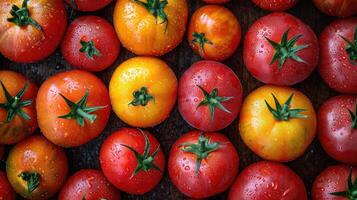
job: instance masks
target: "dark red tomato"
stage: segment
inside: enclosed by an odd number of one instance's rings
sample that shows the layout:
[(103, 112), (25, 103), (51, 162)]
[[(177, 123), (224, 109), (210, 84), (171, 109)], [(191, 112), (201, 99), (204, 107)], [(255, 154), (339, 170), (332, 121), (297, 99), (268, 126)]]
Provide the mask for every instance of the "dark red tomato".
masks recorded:
[(252, 0), (252, 2), (256, 4), (259, 7), (265, 10), (274, 11), (282, 11), (287, 10), (291, 8), (296, 5), (299, 1), (300, 0)]
[[(356, 183), (357, 177), (357, 168), (353, 168), (343, 165), (337, 165), (335, 166), (331, 166), (324, 170), (315, 180), (313, 184), (312, 191), (312, 200), (346, 200), (348, 199), (353, 200), (357, 198), (357, 181)], [(349, 187), (349, 183), (351, 183)]]
[(84, 169), (77, 172), (68, 179), (62, 188), (59, 194), (58, 200), (99, 200), (103, 199), (110, 200), (120, 200), (120, 193), (107, 181), (102, 172), (97, 170), (91, 169)]
[(171, 148), (168, 167), (170, 178), (174, 185), (184, 194), (192, 198), (206, 198), (220, 193), (226, 190), (233, 182), (238, 172), (239, 162), (239, 157), (235, 148), (228, 138), (221, 134), (217, 133), (206, 133), (204, 134), (200, 131), (192, 131), (185, 134), (178, 139)]
[(260, 161), (249, 166), (242, 171), (239, 175), (237, 179), (230, 190), (228, 200), (306, 200), (308, 199), (306, 190), (303, 182), (298, 175), (297, 175), (290, 169), (286, 166), (281, 164), (267, 161)]
[(313, 0), (314, 3), (317, 8), (322, 12), (328, 15), (340, 17), (346, 17), (351, 16), (357, 13), (357, 0)]
[(320, 142), (324, 149), (330, 156), (339, 161), (348, 164), (357, 165), (357, 115), (356, 117), (357, 109), (357, 96), (337, 96), (328, 100), (320, 107), (318, 115), (318, 134)]
[(61, 40), (66, 28), (67, 23), (66, 10), (65, 11), (63, 0), (2, 0), (0, 3), (0, 52), (9, 59), (18, 62), (33, 62), (41, 60), (47, 57), (54, 52)]
[(111, 65), (116, 59), (119, 54), (120, 48), (120, 44), (114, 29), (108, 21), (96, 16), (84, 16), (76, 19), (70, 24), (68, 28), (61, 46), (61, 52), (68, 63), (76, 67), (89, 71), (100, 71), (105, 69)]
[(8, 180), (5, 172), (1, 171), (0, 172), (0, 200), (15, 200), (16, 198), (15, 192), (13, 190)]
[(202, 1), (208, 4), (222, 4), (227, 3), (231, 0), (204, 0)]
[[(329, 86), (333, 89), (339, 92), (344, 93), (357, 94), (357, 19), (355, 16), (354, 18), (342, 19), (337, 20), (333, 22), (328, 26), (324, 29), (320, 36), (320, 58), (319, 67), (320, 75)], [(355, 45), (350, 46), (351, 43)]]
[(104, 142), (100, 151), (100, 164), (104, 174), (109, 181), (117, 188), (127, 193), (141, 195), (153, 189), (160, 181), (163, 176), (165, 168), (165, 158), (159, 143), (155, 137), (147, 131), (143, 131), (139, 129), (127, 128), (123, 128), (110, 135)]
[(296, 17), (286, 13), (272, 13), (259, 19), (251, 26), (246, 35), (244, 43), (243, 58), (246, 66), (250, 73), (258, 80), (267, 84), (282, 85), (292, 85), (302, 81), (308, 77), (313, 71), (317, 65), (318, 61), (318, 41), (315, 34), (311, 28)]
[(73, 8), (82, 11), (95, 11), (103, 8), (112, 2), (112, 0), (66, 0), (66, 2)]
[(225, 65), (221, 63), (213, 61), (199, 61), (192, 65), (182, 76), (179, 83), (178, 100), (178, 107), (180, 113), (187, 123), (196, 128), (205, 131), (216, 131), (224, 128), (231, 124), (238, 114), (241, 106), (243, 91), (241, 83), (239, 79), (231, 69)]

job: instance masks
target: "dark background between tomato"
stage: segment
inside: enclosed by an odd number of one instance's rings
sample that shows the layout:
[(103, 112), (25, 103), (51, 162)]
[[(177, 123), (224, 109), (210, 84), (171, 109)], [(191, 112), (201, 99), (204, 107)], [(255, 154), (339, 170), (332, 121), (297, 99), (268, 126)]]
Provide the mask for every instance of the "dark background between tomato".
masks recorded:
[[(103, 141), (107, 137), (114, 131), (122, 127), (127, 126), (112, 112), (108, 125), (103, 133), (97, 138), (83, 146), (76, 148), (65, 149), (69, 159), (70, 169), (70, 175), (82, 168), (99, 168), (98, 152)], [(324, 169), (328, 166), (336, 163), (323, 150), (316, 137), (303, 156), (292, 162), (286, 163), (303, 179), (310, 197), (311, 188), (314, 178)], [(73, 69), (63, 58), (58, 48), (57, 51), (50, 57), (40, 62), (31, 64), (22, 64), (14, 63), (0, 56), (0, 69), (9, 69), (23, 73), (39, 85), (50, 76), (59, 72)], [(179, 136), (193, 129), (183, 120), (178, 111), (176, 106), (168, 119), (161, 124), (148, 130), (156, 136), (159, 140), (167, 158), (171, 146)], [(302, 0), (297, 6), (287, 11), (312, 27), (318, 36), (323, 28), (331, 22), (334, 18), (323, 14), (316, 9), (310, 0)], [(189, 66), (201, 58), (194, 54), (187, 41), (186, 35), (182, 43), (174, 50), (161, 57), (174, 71), (179, 78)], [(293, 87), (301, 91), (309, 97), (317, 110), (321, 103), (330, 97), (338, 94), (329, 89), (323, 81), (316, 70), (309, 78), (301, 83)], [(251, 24), (260, 17), (269, 13), (255, 6), (248, 0), (231, 0), (226, 6), (237, 16), (241, 24), (243, 37)], [(175, 187), (170, 181), (166, 170), (164, 177), (160, 184), (152, 191), (142, 196), (129, 195), (122, 193), (123, 199), (163, 199), (167, 200), (172, 199), (187, 199)], [(248, 95), (251, 91), (263, 84), (253, 78), (248, 72), (244, 66), (242, 56), (242, 43), (239, 48), (231, 58), (224, 62), (236, 73), (242, 82), (244, 90), (244, 96)], [(244, 145), (238, 133), (237, 124), (237, 118), (229, 127), (220, 132), (226, 135), (233, 142), (237, 149), (240, 157), (240, 171), (248, 165), (257, 161), (260, 159)], [(106, 70), (95, 74), (103, 80), (108, 85), (111, 76), (115, 68), (126, 59), (136, 56), (122, 47), (120, 55), (116, 62)], [(112, 2), (109, 6), (97, 12), (91, 13), (85, 13), (73, 11), (67, 7), (70, 22), (77, 17), (83, 15), (92, 14), (103, 17), (112, 22), (112, 16), (114, 4)], [(188, 0), (190, 16), (198, 8), (205, 4), (199, 0)], [(225, 199), (228, 193), (224, 193), (209, 199)], [(0, 169), (4, 169), (3, 162)], [(35, 133), (40, 134), (39, 129)]]

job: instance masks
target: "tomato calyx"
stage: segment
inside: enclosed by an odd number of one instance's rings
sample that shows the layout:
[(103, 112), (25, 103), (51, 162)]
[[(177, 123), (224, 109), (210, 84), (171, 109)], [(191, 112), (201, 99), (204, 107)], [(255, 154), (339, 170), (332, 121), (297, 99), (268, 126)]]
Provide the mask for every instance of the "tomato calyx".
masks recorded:
[(202, 91), (204, 95), (204, 99), (200, 102), (196, 108), (196, 109), (202, 106), (206, 106), (207, 105), (209, 106), (210, 114), (211, 121), (215, 120), (214, 119), (215, 108), (217, 108), (227, 113), (232, 113), (222, 105), (222, 102), (225, 102), (230, 100), (234, 98), (232, 97), (219, 97), (218, 94), (218, 89), (216, 88), (211, 91), (211, 93), (208, 93), (204, 88), (199, 85), (196, 86)]
[(14, 23), (19, 26), (24, 26), (31, 25), (35, 27), (37, 29), (41, 31), (43, 31), (42, 27), (40, 26), (38, 22), (37, 22), (32, 18), (31, 18), (27, 5), (29, 0), (24, 0), (22, 4), (22, 6), (20, 9), (17, 5), (13, 5), (11, 10), (10, 13), (12, 17), (7, 19), (10, 22)]
[(276, 109), (273, 109), (265, 99), (265, 102), (269, 110), (272, 114), (276, 120), (281, 121), (286, 121), (290, 119), (291, 118), (307, 118), (307, 115), (304, 115), (300, 113), (307, 110), (305, 109), (291, 109), (290, 106), (294, 94), (291, 94), (283, 105), (280, 104), (278, 100), (272, 92), (272, 94), (276, 107)]
[(94, 42), (92, 41), (88, 41), (88, 42), (81, 40), (80, 43), (82, 46), (80, 50), (80, 52), (85, 53), (87, 57), (90, 57), (88, 58), (93, 59), (95, 54), (97, 56), (101, 56), (101, 55), (100, 51), (96, 48)]
[(6, 88), (2, 81), (0, 81), (0, 84), (2, 88), (7, 102), (5, 103), (1, 103), (0, 105), (0, 109), (3, 109), (8, 111), (6, 119), (6, 122), (11, 122), (14, 118), (17, 113), (20, 117), (21, 117), (26, 120), (30, 120), (31, 118), (28, 114), (23, 111), (22, 108), (28, 106), (32, 104), (32, 100), (21, 100), (24, 94), (28, 87), (28, 83), (25, 83), (24, 87), (13, 97), (10, 94)]
[(194, 39), (192, 40), (192, 44), (197, 43), (198, 43), (200, 51), (203, 52), (204, 52), (204, 45), (206, 44), (210, 44), (210, 45), (214, 44), (205, 37), (205, 33), (200, 33), (194, 32), (192, 35)]
[(154, 97), (148, 93), (148, 91), (147, 87), (143, 86), (140, 90), (137, 90), (133, 92), (134, 101), (133, 99), (128, 105), (139, 106), (139, 105), (144, 106), (146, 106), (150, 100), (154, 100)]
[(150, 171), (150, 170), (154, 169), (160, 172), (161, 172), (161, 170), (154, 162), (154, 160), (156, 156), (159, 151), (160, 147), (160, 145), (159, 144), (157, 148), (150, 156), (149, 153), (151, 145), (149, 140), (146, 134), (140, 129), (138, 130), (143, 134), (145, 141), (144, 152), (143, 154), (139, 154), (136, 150), (129, 146), (124, 144), (120, 144), (125, 147), (132, 152), (135, 156), (138, 162), (138, 163), (131, 177), (133, 177), (142, 170), (143, 170), (146, 172)]
[(355, 65), (357, 65), (357, 26), (354, 33), (354, 39), (351, 41), (344, 37), (345, 36), (339, 35), (342, 39), (348, 43), (348, 45), (345, 49), (346, 51), (349, 55), (350, 61)]
[(90, 114), (96, 111), (108, 107), (106, 106), (101, 106), (87, 107), (87, 101), (89, 93), (88, 89), (87, 91), (86, 89), (85, 95), (76, 103), (73, 102), (60, 93), (60, 95), (65, 101), (70, 108), (71, 110), (68, 114), (60, 116), (57, 118), (70, 119), (75, 119), (80, 126), (84, 128), (85, 120), (85, 119), (89, 120), (92, 124), (94, 122), (97, 116), (94, 114)]
[(290, 58), (298, 62), (305, 63), (306, 63), (304, 60), (299, 57), (296, 53), (310, 46), (309, 44), (299, 45), (300, 46), (295, 45), (299, 38), (303, 37), (302, 36), (301, 34), (297, 35), (295, 35), (292, 39), (288, 40), (288, 34), (289, 30), (285, 31), (280, 42), (281, 43), (278, 43), (266, 37), (264, 38), (274, 47), (275, 51), (272, 60), (270, 63), (270, 65), (274, 64), (277, 61), (279, 61), (278, 69), (281, 70), (286, 60)]
[(349, 108), (348, 110), (350, 114), (352, 123), (351, 124), (351, 128), (356, 129), (357, 129), (357, 101), (356, 103), (355, 112), (352, 112)]
[(355, 178), (354, 184), (352, 181), (352, 168), (351, 166), (347, 180), (347, 190), (345, 191), (336, 192), (330, 193), (331, 195), (345, 197), (349, 199), (350, 200), (357, 200), (357, 178)]
[(210, 139), (207, 137), (205, 137), (203, 133), (199, 136), (197, 143), (184, 143), (179, 146), (184, 148), (180, 149), (185, 152), (191, 153), (196, 155), (196, 170), (195, 168), (196, 175), (198, 175), (202, 160), (207, 158), (209, 154), (215, 151), (220, 148), (220, 144), (218, 142), (212, 143), (210, 143)]
[(23, 180), (27, 182), (27, 189), (29, 194), (30, 194), (39, 186), (40, 182), (40, 174), (36, 172), (22, 172), (17, 176), (19, 177)]

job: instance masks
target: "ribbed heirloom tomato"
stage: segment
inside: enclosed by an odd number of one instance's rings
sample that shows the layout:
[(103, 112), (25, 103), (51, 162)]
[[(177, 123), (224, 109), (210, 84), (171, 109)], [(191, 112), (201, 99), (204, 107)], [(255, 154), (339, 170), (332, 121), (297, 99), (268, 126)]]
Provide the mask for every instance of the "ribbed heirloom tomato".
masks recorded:
[(66, 2), (73, 8), (82, 11), (95, 11), (103, 8), (108, 5), (113, 1), (111, 0), (66, 0)]
[(259, 156), (264, 159), (282, 162), (292, 161), (303, 154), (312, 141), (316, 133), (316, 115), (312, 104), (306, 96), (300, 92), (292, 88), (287, 87), (266, 85), (259, 88), (250, 93), (246, 98), (242, 106), (239, 123), (239, 129), (241, 137), (246, 145)]
[(172, 50), (181, 42), (185, 32), (188, 14), (188, 10), (186, 0), (118, 0), (116, 3), (113, 16), (115, 29), (123, 46), (132, 52), (138, 55), (153, 56), (160, 56)]
[(11, 186), (8, 180), (5, 172), (1, 171), (0, 172), (0, 199), (3, 200), (14, 200), (16, 199), (16, 195)]
[(259, 7), (266, 10), (273, 11), (282, 11), (287, 10), (291, 8), (296, 5), (299, 1), (300, 0), (253, 0), (251, 1)]
[(314, 3), (317, 8), (324, 13), (328, 15), (340, 17), (346, 17), (351, 16), (357, 13), (357, 0), (313, 0)]
[(33, 133), (37, 127), (37, 122), (35, 106), (35, 100), (37, 93), (37, 86), (23, 75), (19, 73), (11, 71), (0, 71), (0, 144), (13, 144), (19, 142), (27, 136)]
[(47, 57), (54, 52), (61, 40), (66, 28), (67, 23), (66, 10), (65, 11), (63, 0), (2, 0), (0, 3), (0, 52), (6, 57), (13, 61), (20, 62), (33, 62), (41, 60)]
[(38, 92), (36, 106), (39, 126), (44, 136), (55, 144), (64, 147), (70, 147), (79, 146), (84, 144), (98, 136), (105, 128), (109, 118), (111, 108), (109, 96), (107, 88), (101, 80), (91, 73), (79, 70), (71, 70), (73, 71), (62, 72), (50, 77), (43, 83)]

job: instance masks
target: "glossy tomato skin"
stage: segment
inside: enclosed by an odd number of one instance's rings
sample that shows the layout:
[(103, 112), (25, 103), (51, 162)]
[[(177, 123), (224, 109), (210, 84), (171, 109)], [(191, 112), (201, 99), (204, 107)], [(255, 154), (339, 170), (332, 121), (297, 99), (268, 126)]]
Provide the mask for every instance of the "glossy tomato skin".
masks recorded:
[[(195, 11), (191, 18), (188, 31), (188, 41), (192, 49), (203, 58), (209, 60), (221, 61), (225, 60), (231, 56), (236, 50), (239, 45), (241, 37), (241, 30), (240, 25), (237, 19), (233, 13), (228, 9), (222, 6), (212, 5), (207, 5), (202, 7)], [(195, 38), (193, 35), (195, 33), (204, 33), (206, 39), (212, 44), (204, 43), (203, 50), (200, 46), (200, 43), (196, 42), (193, 42)]]
[[(185, 120), (188, 123), (193, 127), (205, 131), (216, 131), (224, 128), (231, 124), (238, 114), (242, 103), (243, 91), (241, 83), (239, 79), (231, 69), (224, 64), (213, 61), (200, 61), (193, 64), (182, 76), (179, 83), (178, 102), (178, 106), (180, 114)], [(204, 93), (199, 89), (198, 85), (204, 88), (208, 92), (210, 92), (217, 87), (219, 97), (233, 97), (231, 100), (222, 102), (222, 105), (232, 113), (228, 113), (218, 108), (215, 108), (213, 121), (211, 120), (210, 111), (208, 106), (202, 106), (198, 107), (199, 103), (204, 99)]]
[(16, 195), (11, 186), (8, 180), (5, 172), (0, 171), (0, 199), (7, 200), (14, 200), (16, 199)]
[(328, 15), (339, 17), (346, 17), (351, 16), (357, 13), (357, 1), (355, 0), (313, 0), (313, 2), (318, 9), (322, 12)]
[[(47, 79), (40, 88), (37, 97), (37, 102), (36, 106), (39, 126), (44, 136), (55, 144), (64, 147), (70, 147), (79, 146), (84, 144), (98, 136), (104, 129), (109, 119), (110, 111), (110, 102), (108, 90), (101, 80), (91, 73), (79, 70), (70, 71), (59, 73)], [(91, 113), (97, 116), (93, 123), (85, 119), (84, 127), (80, 126), (75, 119), (64, 119), (58, 117), (65, 115), (71, 111), (61, 94), (73, 102), (79, 102), (85, 94), (87, 90), (89, 95), (86, 106), (90, 107), (97, 106), (103, 106), (103, 108)]]
[(111, 0), (74, 0), (74, 4), (70, 2), (72, 1), (70, 0), (66, 0), (67, 3), (73, 8), (78, 10), (87, 12), (88, 11), (96, 11), (101, 9), (108, 5), (113, 1)]
[(353, 64), (349, 58), (349, 54), (347, 53), (345, 49), (349, 44), (341, 38), (340, 35), (352, 41), (354, 37), (355, 28), (357, 27), (357, 19), (355, 16), (354, 18), (340, 19), (333, 22), (324, 29), (320, 36), (320, 52), (319, 71), (321, 76), (330, 88), (342, 93), (357, 94), (357, 66)]
[[(119, 54), (120, 48), (120, 44), (114, 29), (110, 23), (104, 19), (96, 16), (84, 16), (75, 19), (69, 26), (66, 33), (61, 46), (61, 50), (62, 54), (68, 63), (80, 69), (91, 71), (100, 71), (105, 69), (114, 63)], [(90, 42), (91, 40), (94, 44), (95, 48), (99, 51), (99, 55), (88, 56), (85, 52), (81, 52), (80, 49), (82, 48), (81, 41)]]
[(274, 11), (284, 11), (289, 9), (295, 6), (299, 1), (300, 0), (252, 0), (253, 3), (259, 7), (265, 10)]
[(101, 171), (96, 170), (92, 169), (84, 169), (77, 172), (70, 177), (66, 182), (62, 188), (60, 194), (59, 192), (58, 200), (82, 200), (84, 195), (86, 200), (98, 200), (102, 199), (115, 200), (121, 200), (119, 191), (114, 188), (106, 179)]
[[(0, 71), (0, 79), (3, 83), (5, 87), (12, 97), (15, 97), (18, 92), (28, 83), (28, 87), (25, 92), (21, 99), (22, 101), (31, 100), (33, 101), (30, 105), (20, 108), (31, 118), (28, 120), (26, 120), (17, 114), (15, 115), (14, 119), (9, 122), (5, 122), (8, 114), (8, 110), (2, 109), (0, 107), (0, 144), (14, 144), (20, 141), (34, 132), (38, 126), (37, 121), (36, 115), (35, 102), (38, 88), (35, 84), (23, 75), (19, 73), (11, 71)], [(2, 87), (0, 87), (0, 103), (6, 103), (7, 101)]]
[(153, 162), (161, 171), (153, 169), (146, 171), (140, 170), (137, 174), (133, 176), (133, 173), (138, 163), (135, 154), (122, 145), (130, 146), (140, 154), (144, 153), (145, 140), (143, 134), (146, 134), (150, 143), (149, 155), (151, 155), (160, 145), (156, 138), (151, 134), (149, 132), (131, 128), (122, 128), (115, 132), (104, 141), (100, 150), (100, 164), (104, 174), (109, 181), (117, 188), (127, 193), (141, 195), (153, 189), (160, 181), (163, 176), (165, 168), (165, 158), (162, 149), (160, 148)]
[[(302, 81), (308, 77), (314, 70), (318, 63), (319, 53), (318, 41), (316, 36), (312, 29), (308, 25), (304, 24), (301, 20), (287, 13), (278, 13), (269, 14), (259, 19), (249, 28), (244, 41), (243, 58), (246, 66), (251, 75), (260, 81), (267, 84), (282, 85), (292, 85)], [(288, 29), (288, 40), (290, 40), (297, 35), (302, 34), (302, 37), (297, 40), (296, 45), (298, 46), (308, 44), (309, 46), (297, 52), (296, 55), (306, 62), (298, 62), (290, 58), (287, 59), (280, 70), (278, 61), (271, 64), (275, 50), (265, 37), (270, 39), (275, 42), (280, 42), (283, 35)]]
[[(315, 180), (312, 187), (312, 199), (315, 200), (343, 200), (348, 199), (344, 197), (340, 197), (329, 194), (335, 192), (346, 191), (347, 189), (347, 178), (349, 174), (350, 170), (350, 166), (340, 165), (336, 165), (334, 166), (330, 166), (320, 173)], [(357, 176), (357, 168), (354, 167), (352, 170), (352, 179), (353, 183)]]
[(7, 20), (11, 16), (10, 12), (14, 4), (21, 8), (23, 0), (4, 0), (0, 2), (0, 35), (3, 35), (0, 39), (0, 52), (9, 59), (16, 62), (35, 62), (44, 59), (54, 52), (63, 37), (67, 23), (66, 11), (62, 0), (34, 0), (28, 1), (28, 9), (31, 17), (42, 27), (42, 31), (31, 25), (22, 26), (21, 28), (17, 25)]
[(163, 10), (167, 17), (168, 23), (161, 23), (163, 21), (154, 17), (145, 7), (131, 0), (121, 0), (116, 2), (113, 16), (114, 20), (114, 27), (123, 46), (137, 55), (152, 56), (160, 56), (174, 49), (182, 41), (186, 28), (188, 13), (188, 9), (186, 0), (167, 0), (168, 3)]
[[(137, 127), (152, 127), (159, 124), (168, 118), (176, 102), (178, 85), (176, 76), (170, 67), (160, 59), (152, 57), (134, 57), (120, 64), (114, 72), (110, 81), (109, 90), (113, 109), (119, 118), (129, 125)], [(146, 105), (135, 105), (129, 104), (135, 99), (133, 93), (144, 87), (147, 89), (148, 94), (154, 98), (148, 101)]]
[[(6, 164), (6, 170), (9, 181), (16, 192), (26, 199), (34, 199), (38, 200), (51, 198), (61, 187), (65, 181), (68, 170), (68, 161), (63, 149), (53, 144), (42, 136), (35, 135), (28, 138), (19, 143), (10, 151)], [(23, 172), (37, 172), (40, 176), (40, 182), (38, 187), (30, 194), (28, 193), (27, 182), (18, 176)]]
[(349, 113), (348, 109), (355, 113), (355, 107), (357, 100), (357, 96), (352, 96), (342, 95), (331, 98), (322, 104), (319, 110), (318, 117), (318, 134), (320, 142), (325, 151), (333, 158), (341, 162), (353, 165), (357, 165), (357, 129), (351, 128), (352, 120)]
[(297, 174), (286, 166), (273, 162), (265, 161), (261, 161), (251, 165), (246, 168), (241, 172), (231, 188), (229, 193), (228, 200), (270, 200), (274, 199), (287, 200), (306, 200), (308, 199), (306, 190), (303, 182)]

